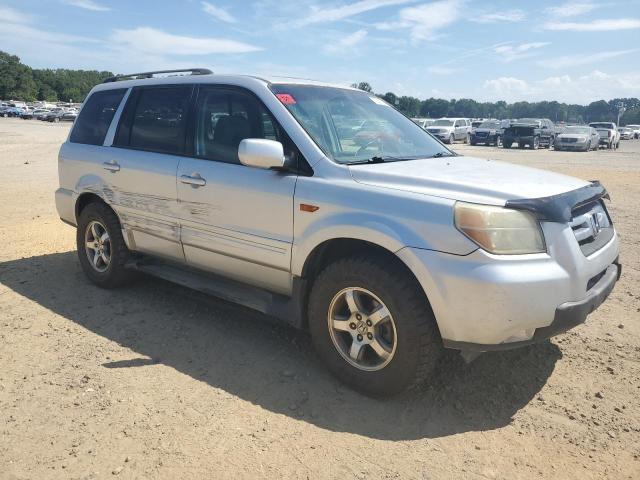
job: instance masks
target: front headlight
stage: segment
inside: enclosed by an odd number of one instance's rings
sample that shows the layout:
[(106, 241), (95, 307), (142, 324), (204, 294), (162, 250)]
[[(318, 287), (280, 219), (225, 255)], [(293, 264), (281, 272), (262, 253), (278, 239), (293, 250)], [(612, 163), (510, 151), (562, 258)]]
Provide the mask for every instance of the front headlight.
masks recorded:
[(456, 202), (454, 209), (455, 227), (486, 251), (495, 254), (522, 254), (541, 253), (546, 251), (543, 233), (538, 222), (530, 213), (501, 207), (460, 202)]

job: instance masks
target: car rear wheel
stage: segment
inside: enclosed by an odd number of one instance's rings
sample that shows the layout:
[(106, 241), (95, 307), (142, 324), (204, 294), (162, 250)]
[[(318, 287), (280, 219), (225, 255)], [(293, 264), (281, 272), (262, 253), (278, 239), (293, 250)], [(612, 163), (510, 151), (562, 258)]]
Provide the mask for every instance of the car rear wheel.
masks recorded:
[(134, 276), (133, 272), (125, 268), (125, 264), (129, 256), (129, 251), (124, 241), (120, 224), (116, 215), (108, 206), (102, 203), (91, 203), (83, 209), (79, 217), (76, 237), (77, 243), (77, 251), (81, 266), (87, 277), (95, 284), (104, 288), (116, 288), (129, 282)]
[(435, 368), (443, 350), (441, 340), (434, 317), (427, 300), (415, 280), (401, 268), (387, 262), (377, 262), (369, 257), (356, 257), (339, 260), (326, 267), (314, 281), (309, 301), (309, 326), (315, 348), (332, 373), (349, 386), (365, 394), (375, 396), (389, 396), (415, 385), (427, 378)]
[(502, 144), (503, 148), (507, 148), (508, 149), (512, 147), (512, 142), (508, 141), (507, 141)]

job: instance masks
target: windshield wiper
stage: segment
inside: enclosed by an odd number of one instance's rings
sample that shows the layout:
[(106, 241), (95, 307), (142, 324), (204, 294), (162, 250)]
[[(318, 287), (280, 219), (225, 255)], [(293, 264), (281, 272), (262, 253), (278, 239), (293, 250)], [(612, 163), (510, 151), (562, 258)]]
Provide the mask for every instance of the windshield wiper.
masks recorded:
[(406, 159), (390, 156), (374, 156), (367, 159), (362, 159), (350, 161), (345, 163), (349, 165), (356, 164), (371, 164), (384, 163), (390, 161), (401, 161)]
[(458, 154), (451, 152), (439, 152), (435, 154), (424, 158), (437, 158), (453, 156), (458, 156)]

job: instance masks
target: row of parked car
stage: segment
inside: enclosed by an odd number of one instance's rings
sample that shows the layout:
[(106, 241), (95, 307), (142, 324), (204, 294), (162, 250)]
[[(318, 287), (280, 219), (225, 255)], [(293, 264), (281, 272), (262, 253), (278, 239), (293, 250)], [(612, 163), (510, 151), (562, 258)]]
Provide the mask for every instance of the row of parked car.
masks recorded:
[(78, 109), (74, 107), (58, 107), (48, 108), (18, 104), (8, 104), (0, 105), (0, 117), (18, 117), (25, 120), (36, 119), (55, 123), (62, 121), (69, 121), (73, 122), (77, 117), (78, 113)]
[(618, 127), (614, 122), (593, 122), (587, 125), (557, 125), (549, 119), (525, 118), (504, 120), (490, 119), (473, 121), (467, 118), (443, 118), (434, 120), (414, 117), (414, 122), (444, 143), (450, 144), (460, 140), (471, 145), (492, 145), (509, 149), (516, 144), (520, 148), (537, 149), (541, 147), (553, 148), (557, 150), (590, 151), (602, 147), (610, 149), (618, 148), (621, 140), (640, 139), (640, 125), (629, 125), (625, 127)]

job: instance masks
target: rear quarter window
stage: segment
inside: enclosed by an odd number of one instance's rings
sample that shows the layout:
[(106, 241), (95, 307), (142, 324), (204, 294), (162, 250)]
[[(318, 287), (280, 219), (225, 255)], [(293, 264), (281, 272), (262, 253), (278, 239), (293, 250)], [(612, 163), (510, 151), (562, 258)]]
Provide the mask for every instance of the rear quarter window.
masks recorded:
[(87, 99), (75, 123), (69, 139), (72, 143), (95, 145), (102, 145), (109, 127), (117, 109), (127, 89), (114, 89), (103, 91), (95, 92)]

